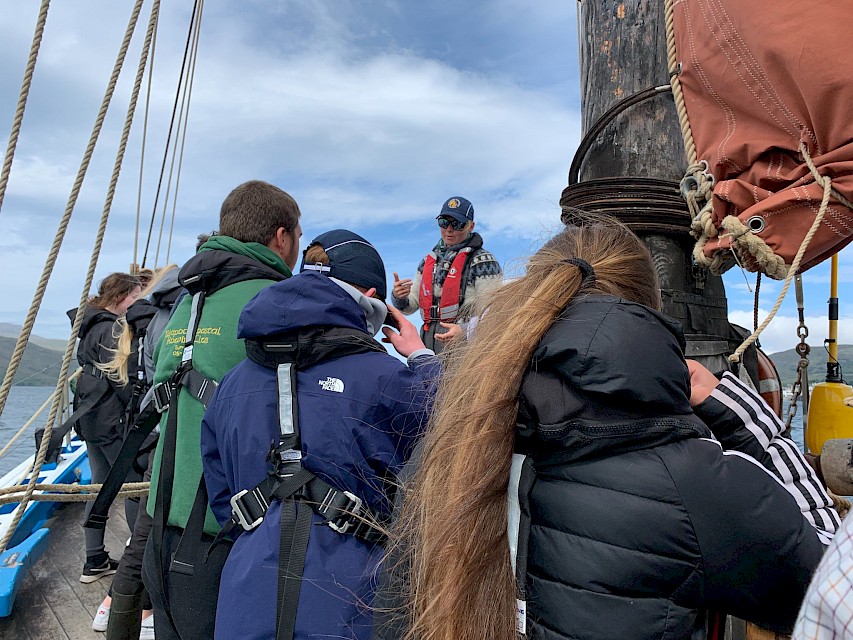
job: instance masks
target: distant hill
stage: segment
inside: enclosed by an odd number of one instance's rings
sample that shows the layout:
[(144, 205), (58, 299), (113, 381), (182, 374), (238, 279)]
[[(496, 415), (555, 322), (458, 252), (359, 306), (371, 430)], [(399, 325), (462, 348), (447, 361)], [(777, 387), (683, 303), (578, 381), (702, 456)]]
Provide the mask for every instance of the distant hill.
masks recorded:
[[(57, 381), (64, 349), (63, 343), (63, 351), (44, 348), (31, 341), (27, 346), (13, 382), (22, 386), (54, 386)], [(4, 374), (12, 355), (16, 342), (16, 338), (0, 336), (0, 378)]]
[[(28, 343), (30, 343), (46, 349), (51, 349), (60, 351), (64, 353), (67, 344), (67, 340), (45, 338), (35, 335), (31, 335)], [(22, 326), (9, 323), (4, 323), (0, 322), (0, 337), (5, 337), (17, 339), (21, 331)]]
[[(783, 386), (791, 386), (797, 378), (797, 367), (800, 357), (793, 348), (785, 351), (769, 354), (778, 370)], [(815, 346), (810, 344), (811, 350), (808, 356), (809, 362), (808, 374), (810, 383), (825, 382), (827, 353), (822, 344)], [(843, 376), (849, 385), (853, 380), (853, 345), (838, 345), (838, 359), (841, 366)]]

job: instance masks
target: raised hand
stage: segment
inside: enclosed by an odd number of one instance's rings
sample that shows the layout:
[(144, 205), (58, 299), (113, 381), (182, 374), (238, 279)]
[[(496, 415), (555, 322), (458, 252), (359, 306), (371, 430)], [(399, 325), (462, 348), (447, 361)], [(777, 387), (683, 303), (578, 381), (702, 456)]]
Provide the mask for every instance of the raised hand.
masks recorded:
[(412, 285), (412, 279), (410, 278), (400, 280), (398, 273), (394, 272), (393, 274), (394, 278), (394, 282), (392, 292), (392, 294), (396, 299), (403, 300), (407, 299), (411, 291)]

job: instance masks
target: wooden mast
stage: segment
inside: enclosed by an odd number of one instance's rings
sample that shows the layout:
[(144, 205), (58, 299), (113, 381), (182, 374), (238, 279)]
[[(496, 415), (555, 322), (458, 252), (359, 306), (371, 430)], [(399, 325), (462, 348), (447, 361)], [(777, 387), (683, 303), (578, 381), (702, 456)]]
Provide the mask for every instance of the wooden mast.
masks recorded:
[[(669, 72), (667, 68), (664, 0), (581, 0), (578, 6), (583, 132), (588, 132), (603, 114), (621, 100), (643, 90), (669, 84)], [(726, 366), (725, 354), (731, 350), (729, 343), (735, 341), (727, 317), (727, 303), (722, 279), (692, 265), (691, 252), (694, 240), (688, 234), (689, 215), (684, 205), (684, 219), (675, 233), (664, 233), (635, 224), (630, 225), (646, 242), (652, 251), (661, 284), (664, 312), (681, 322), (688, 339), (688, 356), (698, 358), (714, 371)], [(584, 158), (579, 175), (581, 183), (602, 178), (629, 177), (654, 178), (672, 181), (673, 192), (687, 167), (683, 144), (671, 93), (664, 92), (628, 108), (616, 117), (595, 139)], [(570, 186), (564, 193), (563, 205), (566, 201)]]

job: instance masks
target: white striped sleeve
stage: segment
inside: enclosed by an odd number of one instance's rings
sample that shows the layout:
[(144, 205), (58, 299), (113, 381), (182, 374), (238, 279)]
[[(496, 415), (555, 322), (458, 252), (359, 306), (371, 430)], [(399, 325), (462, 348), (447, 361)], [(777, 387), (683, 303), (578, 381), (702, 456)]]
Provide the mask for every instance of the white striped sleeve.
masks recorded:
[[(720, 403), (738, 419), (738, 438), (720, 438), (726, 450), (733, 448), (753, 456), (779, 480), (796, 501), (804, 517), (816, 530), (822, 542), (826, 545), (840, 525), (840, 518), (832, 506), (833, 502), (812, 468), (805, 459), (795, 443), (782, 435), (785, 425), (760, 396), (730, 373), (725, 373), (719, 385), (711, 392), (710, 398)], [(739, 442), (737, 446), (729, 446), (733, 442)]]

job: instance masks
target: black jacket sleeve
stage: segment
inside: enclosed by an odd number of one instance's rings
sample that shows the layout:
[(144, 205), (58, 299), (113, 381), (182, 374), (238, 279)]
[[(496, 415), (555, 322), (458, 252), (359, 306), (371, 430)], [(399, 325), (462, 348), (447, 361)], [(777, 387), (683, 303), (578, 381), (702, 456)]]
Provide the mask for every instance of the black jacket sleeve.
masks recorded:
[(691, 443), (691, 451), (678, 457), (670, 454), (665, 461), (681, 495), (696, 537), (701, 559), (697, 571), (703, 597), (695, 606), (723, 611), (777, 632), (790, 633), (810, 579), (825, 549), (815, 529), (803, 516), (795, 500), (768, 470), (751, 458), (737, 452), (724, 453), (718, 443), (709, 439)]
[(796, 444), (789, 438), (782, 436), (786, 427), (759, 395), (730, 373), (726, 373), (718, 385), (707, 399), (695, 408), (695, 412), (711, 429), (726, 451), (735, 451), (745, 454), (758, 462), (779, 480), (795, 500), (806, 520), (815, 528), (822, 543), (827, 545), (840, 525), (840, 518), (834, 508), (832, 500), (812, 468), (806, 461)]

